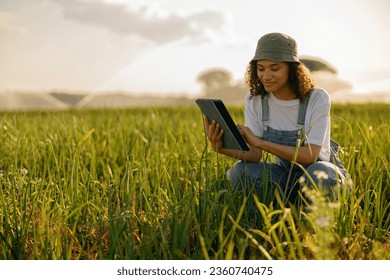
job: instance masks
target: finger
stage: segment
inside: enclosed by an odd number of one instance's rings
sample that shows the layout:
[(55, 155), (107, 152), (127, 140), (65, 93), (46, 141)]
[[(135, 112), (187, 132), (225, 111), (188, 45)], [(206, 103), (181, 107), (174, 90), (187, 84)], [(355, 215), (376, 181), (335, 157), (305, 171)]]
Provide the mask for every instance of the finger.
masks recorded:
[(214, 119), (210, 125), (209, 124), (208, 133), (208, 137), (210, 138), (214, 135), (216, 127), (216, 126)]
[(224, 131), (225, 130), (221, 129), (216, 139), (216, 140), (221, 141), (222, 141), (223, 133), (224, 135)]
[(211, 127), (210, 123), (209, 123), (207, 118), (204, 119), (205, 130), (207, 135), (209, 135), (210, 125)]
[(204, 120), (207, 128), (208, 127), (210, 126), (210, 123), (207, 117), (208, 116), (204, 116)]
[(245, 134), (247, 135), (251, 133), (252, 131), (251, 132), (250, 128), (243, 126), (241, 126), (240, 131)]
[(220, 126), (221, 125), (217, 124), (216, 123), (215, 128), (213, 135), (213, 139), (217, 139), (218, 136), (220, 132)]

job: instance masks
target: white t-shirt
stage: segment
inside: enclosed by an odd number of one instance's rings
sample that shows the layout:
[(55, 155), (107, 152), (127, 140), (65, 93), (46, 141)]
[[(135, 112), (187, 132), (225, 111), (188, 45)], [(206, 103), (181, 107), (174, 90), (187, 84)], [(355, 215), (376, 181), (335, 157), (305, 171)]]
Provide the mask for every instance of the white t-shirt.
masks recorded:
[[(305, 143), (311, 143), (322, 147), (319, 157), (322, 160), (329, 161), (330, 155), (330, 96), (324, 89), (317, 88), (312, 91), (307, 108), (304, 128), (306, 135)], [(290, 131), (300, 129), (298, 123), (299, 99), (287, 100), (289, 101), (277, 99), (274, 94), (269, 93), (269, 119), (267, 125), (277, 130), (281, 130)], [(263, 133), (262, 120), (262, 99), (260, 95), (254, 96), (251, 100), (249, 92), (245, 99), (245, 120), (246, 126), (250, 128), (256, 136), (262, 137)]]

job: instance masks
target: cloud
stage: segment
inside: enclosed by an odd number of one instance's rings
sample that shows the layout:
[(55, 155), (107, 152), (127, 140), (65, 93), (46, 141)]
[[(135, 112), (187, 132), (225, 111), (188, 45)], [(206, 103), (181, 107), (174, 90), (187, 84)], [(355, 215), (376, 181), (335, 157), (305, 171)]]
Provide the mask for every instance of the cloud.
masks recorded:
[(190, 38), (196, 41), (207, 39), (207, 35), (210, 30), (217, 31), (221, 29), (225, 22), (225, 17), (223, 13), (215, 10), (204, 10), (185, 15), (180, 15), (163, 11), (158, 13), (149, 6), (140, 6), (135, 9), (131, 9), (127, 6), (122, 4), (109, 4), (104, 2), (98, 1), (68, 0), (57, 0), (56, 3), (60, 3), (63, 7), (65, 17), (77, 21), (103, 27), (120, 34), (127, 35), (135, 35), (158, 44), (163, 44), (178, 40), (185, 38)]

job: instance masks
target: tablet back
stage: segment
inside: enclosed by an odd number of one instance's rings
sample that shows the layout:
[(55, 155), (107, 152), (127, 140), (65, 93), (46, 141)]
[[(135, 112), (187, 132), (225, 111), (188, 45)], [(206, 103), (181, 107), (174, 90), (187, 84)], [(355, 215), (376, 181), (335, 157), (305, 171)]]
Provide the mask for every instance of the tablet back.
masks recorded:
[(245, 141), (239, 132), (237, 127), (225, 106), (221, 99), (201, 99), (203, 98), (195, 100), (201, 111), (208, 119), (210, 123), (214, 120), (219, 124), (224, 131), (223, 139), (224, 147), (225, 148), (238, 150), (249, 151), (249, 148)]

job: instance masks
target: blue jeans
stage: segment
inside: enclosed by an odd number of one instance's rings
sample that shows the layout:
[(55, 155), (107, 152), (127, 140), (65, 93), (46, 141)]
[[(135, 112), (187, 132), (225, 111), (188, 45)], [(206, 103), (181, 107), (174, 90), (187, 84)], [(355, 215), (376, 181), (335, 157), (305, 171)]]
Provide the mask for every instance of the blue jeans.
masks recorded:
[(301, 184), (297, 180), (312, 188), (312, 180), (316, 186), (321, 186), (323, 192), (329, 196), (337, 199), (337, 193), (336, 186), (341, 186), (346, 184), (346, 177), (343, 171), (333, 164), (325, 161), (318, 161), (306, 167), (306, 173), (301, 170), (294, 168), (290, 175), (290, 170), (278, 164), (269, 162), (249, 163), (238, 161), (227, 173), (227, 177), (232, 187), (241, 190), (253, 190), (267, 195), (272, 194), (275, 188), (278, 188), (284, 198), (288, 199), (291, 202), (295, 202), (298, 197), (298, 193), (301, 188)]

